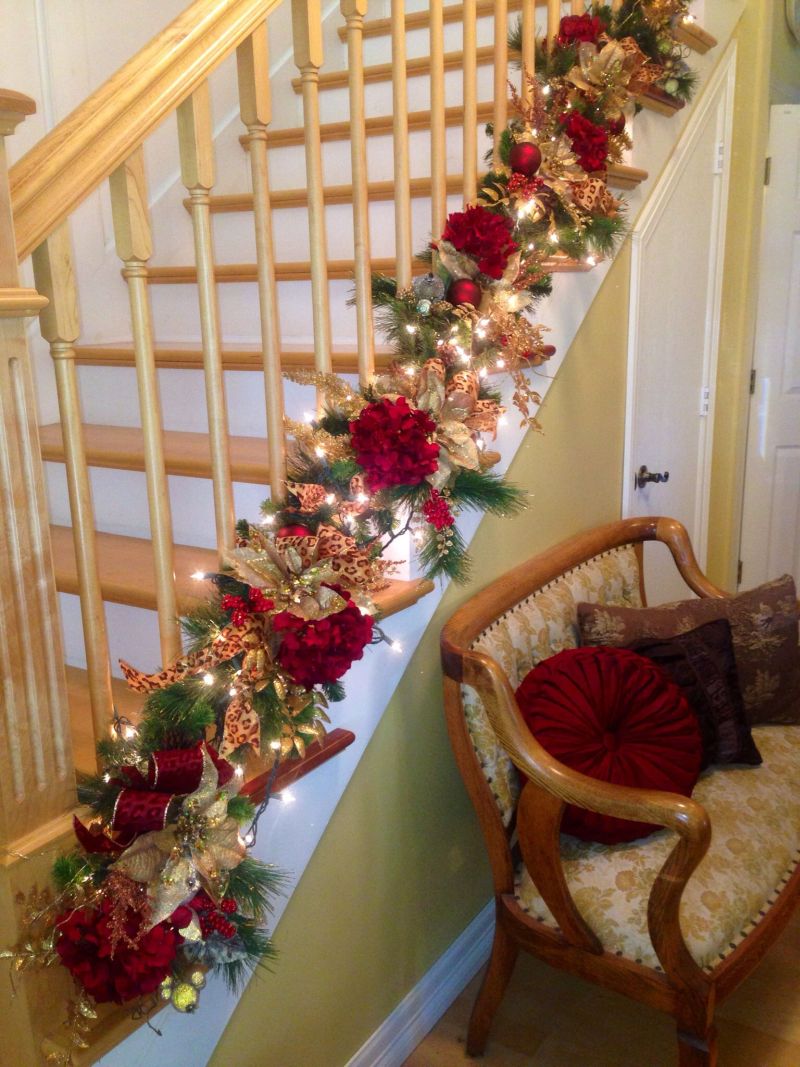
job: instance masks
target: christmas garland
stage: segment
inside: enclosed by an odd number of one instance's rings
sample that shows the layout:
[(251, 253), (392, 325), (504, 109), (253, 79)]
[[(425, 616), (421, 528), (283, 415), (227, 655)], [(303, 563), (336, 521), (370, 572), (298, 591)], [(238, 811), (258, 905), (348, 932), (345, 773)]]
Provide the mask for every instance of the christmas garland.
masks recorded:
[[(505, 416), (496, 376), (508, 374), (523, 425), (537, 426), (534, 409), (541, 399), (527, 376), (556, 352), (527, 314), (551, 289), (551, 270), (562, 260), (583, 260), (588, 267), (613, 250), (624, 231), (624, 205), (607, 190), (607, 170), (631, 145), (625, 128), (639, 94), (653, 87), (680, 100), (689, 98), (695, 81), (673, 32), (688, 7), (685, 0), (628, 0), (616, 11), (594, 4), (585, 15), (564, 17), (552, 46), (538, 43), (536, 72), (524, 102), (512, 89), (513, 117), (499, 139), (499, 160), (479, 185), (476, 201), (448, 217), (444, 230), (420, 256), (430, 269), (405, 289), (384, 275), (372, 278), (376, 324), (394, 352), (388, 369), (360, 389), (333, 375), (297, 371), (286, 376), (323, 394), (321, 415), (289, 422), (286, 500), (264, 502), (262, 524), (241, 523), (222, 572), (206, 575), (214, 594), (183, 621), (187, 654), (153, 676), (122, 663), (128, 684), (146, 697), (138, 725), (116, 717), (111, 737), (98, 745), (102, 773), (79, 780), (79, 798), (95, 815), (89, 827), (75, 818), (76, 847), (53, 865), (53, 890), (33, 891), (24, 902), (26, 937), (6, 952), (16, 970), (61, 964), (73, 975), (78, 993), (68, 1010), (72, 1044), (81, 1048), (100, 1002), (128, 1003), (143, 1017), (166, 1000), (183, 1013), (194, 1010), (208, 973), (220, 974), (234, 990), (273, 953), (265, 923), (284, 877), (249, 854), (281, 759), (303, 757), (308, 744), (324, 737), (329, 702), (343, 699), (342, 678), (369, 644), (384, 641), (372, 595), (387, 585), (394, 566), (385, 556), (390, 542), (410, 531), (424, 573), (464, 581), (470, 565), (456, 519), (466, 509), (509, 516), (524, 507), (524, 495), (493, 470), (501, 456), (490, 447)], [(259, 810), (238, 790), (251, 752), (273, 769)], [(520, 51), (519, 27), (509, 43)]]

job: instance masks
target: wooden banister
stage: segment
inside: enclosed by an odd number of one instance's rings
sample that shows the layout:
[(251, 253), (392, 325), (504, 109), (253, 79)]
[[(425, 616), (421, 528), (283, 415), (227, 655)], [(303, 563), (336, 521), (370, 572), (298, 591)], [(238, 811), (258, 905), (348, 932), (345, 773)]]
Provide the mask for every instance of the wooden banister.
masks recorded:
[[(11, 200), (19, 261), (27, 257), (64, 219), (139, 147), (157, 125), (205, 80), (211, 71), (261, 24), (282, 0), (197, 0), (71, 113), (10, 169)], [(3, 89), (0, 111), (7, 102), (10, 109), (20, 95)]]

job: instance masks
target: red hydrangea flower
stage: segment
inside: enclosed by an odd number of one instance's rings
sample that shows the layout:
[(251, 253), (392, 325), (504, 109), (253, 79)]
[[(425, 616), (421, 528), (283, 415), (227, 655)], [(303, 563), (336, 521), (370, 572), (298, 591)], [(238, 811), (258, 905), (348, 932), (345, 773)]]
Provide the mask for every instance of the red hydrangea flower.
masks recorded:
[[(58, 935), (55, 948), (63, 964), (92, 998), (99, 1003), (112, 1002), (123, 1003), (153, 992), (170, 972), (174, 958), (183, 938), (169, 921), (160, 922), (145, 934), (134, 949), (120, 941), (112, 958), (109, 920), (110, 900), (105, 898), (99, 908), (84, 907), (59, 915), (56, 924)], [(141, 922), (140, 916), (130, 910), (125, 930), (131, 938), (135, 937)]]
[(582, 42), (596, 42), (603, 30), (603, 23), (599, 17), (588, 14), (564, 16), (561, 20), (557, 40), (558, 44), (563, 47)]
[(606, 129), (593, 123), (583, 115), (575, 110), (562, 114), (560, 120), (581, 166), (587, 173), (603, 169), (606, 165), (608, 150), (608, 134)]
[[(277, 655), (277, 661), (297, 683), (308, 689), (320, 684), (335, 682), (347, 672), (355, 660), (362, 658), (364, 649), (372, 640), (373, 621), (371, 616), (364, 615), (354, 603), (350, 602), (342, 610), (318, 620), (304, 620), (288, 612), (277, 613), (273, 618), (274, 630), (283, 636)], [(341, 596), (350, 601), (350, 593), (337, 586), (333, 586)]]
[(436, 431), (436, 425), (426, 412), (410, 407), (406, 398), (402, 396), (395, 400), (385, 398), (367, 405), (349, 425), (352, 446), (358, 463), (364, 469), (368, 488), (371, 492), (398, 485), (416, 486), (437, 469), (439, 446), (428, 438)]
[(514, 226), (513, 219), (495, 213), (480, 205), (467, 206), (464, 212), (455, 212), (449, 215), (441, 239), (448, 241), (453, 247), (476, 260), (479, 271), (492, 278), (501, 278), (511, 255), (517, 251), (518, 247), (511, 237)]

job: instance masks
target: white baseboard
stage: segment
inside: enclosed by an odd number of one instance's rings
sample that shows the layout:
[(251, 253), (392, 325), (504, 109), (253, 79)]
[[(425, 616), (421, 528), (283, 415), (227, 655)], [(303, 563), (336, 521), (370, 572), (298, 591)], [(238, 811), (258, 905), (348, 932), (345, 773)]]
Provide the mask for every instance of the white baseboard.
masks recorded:
[(490, 901), (349, 1061), (346, 1067), (400, 1067), (417, 1046), (433, 1027), (488, 958), (490, 952), (494, 929), (494, 901)]

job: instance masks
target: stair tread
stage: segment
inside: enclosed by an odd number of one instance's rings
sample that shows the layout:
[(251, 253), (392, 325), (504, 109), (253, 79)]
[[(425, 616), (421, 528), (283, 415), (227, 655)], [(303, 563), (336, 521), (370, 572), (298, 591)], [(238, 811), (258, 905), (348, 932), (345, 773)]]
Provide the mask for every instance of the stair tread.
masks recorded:
[[(363, 30), (364, 37), (380, 36), (391, 32), (391, 19), (386, 18), (368, 19), (364, 21)], [(425, 27), (429, 24), (430, 18), (429, 10), (407, 13), (405, 17), (405, 26), (406, 32), (413, 29)], [(443, 7), (443, 23), (463, 21), (463, 4), (450, 4)], [(479, 0), (476, 4), (476, 13), (479, 18), (494, 14), (494, 0)], [(508, 0), (507, 6), (509, 11), (519, 10), (522, 6), (521, 0)], [(347, 32), (347, 26), (340, 26), (338, 32), (341, 40), (346, 40)], [(538, 0), (539, 5), (543, 5), (546, 0)]]
[[(107, 344), (91, 344), (75, 346), (76, 362), (83, 365), (127, 366), (134, 364), (134, 349), (131, 343), (111, 343)], [(203, 369), (203, 352), (196, 342), (167, 342), (156, 345), (154, 353), (157, 366), (164, 368)], [(236, 344), (222, 347), (222, 361), (225, 370), (261, 370), (263, 366), (262, 347), (257, 344)], [(314, 352), (305, 346), (295, 346), (285, 345), (280, 355), (283, 369), (310, 368), (314, 366)], [(334, 370), (338, 373), (355, 373), (358, 369), (358, 354), (354, 348), (334, 348), (331, 353)], [(379, 348), (375, 352), (376, 365), (381, 368), (388, 366), (393, 356), (389, 349)]]
[[(99, 532), (96, 535), (101, 588), (105, 601), (153, 610), (157, 607), (151, 542), (142, 538)], [(191, 576), (195, 571), (212, 572), (219, 568), (216, 550), (184, 545), (174, 545), (176, 583), (179, 611), (184, 612), (195, 606), (205, 596), (204, 583), (195, 581)], [(78, 594), (77, 572), (71, 527), (50, 526), (56, 586), (59, 592)], [(432, 581), (420, 578), (409, 581), (392, 581), (388, 588), (377, 593), (374, 599), (384, 617), (398, 612), (411, 605), (434, 588)]]
[[(92, 466), (141, 471), (145, 469), (143, 432), (139, 427), (126, 427), (92, 424), (84, 424), (83, 429), (87, 462)], [(207, 478), (212, 474), (209, 437), (206, 433), (164, 430), (163, 437), (165, 463), (168, 474)], [(230, 436), (231, 475), (234, 481), (260, 484), (268, 484), (267, 442), (260, 437)], [(39, 426), (39, 433), (43, 459), (63, 463), (65, 458), (61, 425), (56, 423)]]
[[(190, 284), (195, 282), (197, 277), (196, 267), (189, 265), (167, 265), (148, 268), (148, 278), (152, 284)], [(257, 280), (257, 264), (217, 264), (215, 268), (216, 281), (220, 283), (253, 282)], [(591, 268), (585, 264), (557, 255), (545, 261), (544, 267), (548, 272), (559, 273), (581, 272)], [(282, 280), (310, 280), (310, 262), (275, 264), (276, 274), (283, 268)], [(354, 273), (354, 260), (328, 260), (328, 280), (352, 280)], [(396, 262), (394, 258), (372, 259), (371, 268), (374, 272), (391, 275), (395, 272)], [(412, 274), (421, 275), (428, 271), (428, 265), (416, 259), (412, 263)]]
[[(210, 205), (212, 213), (230, 213), (253, 211), (253, 193), (216, 194), (210, 197)], [(633, 187), (648, 178), (648, 171), (625, 164), (611, 164), (608, 169), (608, 185), (624, 188)], [(308, 192), (306, 188), (271, 190), (270, 201), (273, 208), (298, 208), (307, 206)], [(323, 194), (327, 204), (351, 204), (353, 196), (353, 187), (350, 183), (323, 187)], [(367, 189), (369, 201), (393, 200), (396, 186), (393, 180), (369, 182)], [(411, 197), (425, 197), (430, 195), (431, 177), (418, 177), (410, 180)], [(461, 193), (464, 176), (456, 174), (447, 176), (447, 191), (451, 194)], [(184, 203), (188, 208), (192, 202), (187, 198)]]
[[(349, 70), (325, 71), (319, 75), (319, 90), (325, 90), (348, 86)], [(367, 84), (391, 79), (394, 66), (392, 62), (364, 66), (363, 81)], [(422, 56), (406, 60), (406, 73), (408, 77), (424, 75), (430, 73), (430, 56)], [(463, 51), (444, 52), (443, 59), (444, 71), (461, 69), (463, 62)], [(494, 45), (476, 47), (475, 56), (477, 65), (484, 65), (493, 61), (495, 53)], [(302, 78), (292, 78), (292, 86), (296, 94), (302, 93)]]

